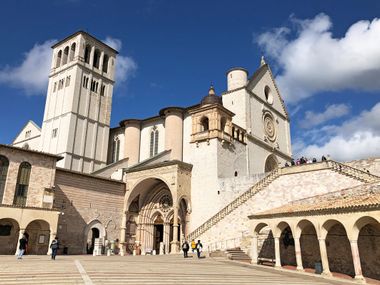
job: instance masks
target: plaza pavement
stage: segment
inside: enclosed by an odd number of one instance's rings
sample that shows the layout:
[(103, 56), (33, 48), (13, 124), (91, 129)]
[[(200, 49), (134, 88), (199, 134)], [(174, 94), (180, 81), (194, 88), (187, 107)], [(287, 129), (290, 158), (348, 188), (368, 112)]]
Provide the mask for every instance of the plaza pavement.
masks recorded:
[(179, 255), (151, 256), (127, 256), (123, 257), (117, 256), (100, 256), (96, 257), (81, 255), (79, 256), (58, 256), (55, 261), (50, 260), (48, 256), (25, 256), (23, 260), (18, 260), (13, 256), (0, 256), (0, 284), (84, 284), (88, 285), (95, 284), (150, 284), (154, 285), (189, 284), (216, 284), (220, 285), (241, 284), (263, 285), (268, 284), (284, 284), (288, 285), (297, 284), (314, 284), (318, 285), (337, 284), (346, 284), (351, 282), (335, 281), (293, 272), (286, 272), (260, 266), (245, 265), (223, 259), (210, 258), (198, 259), (194, 257), (185, 259)]

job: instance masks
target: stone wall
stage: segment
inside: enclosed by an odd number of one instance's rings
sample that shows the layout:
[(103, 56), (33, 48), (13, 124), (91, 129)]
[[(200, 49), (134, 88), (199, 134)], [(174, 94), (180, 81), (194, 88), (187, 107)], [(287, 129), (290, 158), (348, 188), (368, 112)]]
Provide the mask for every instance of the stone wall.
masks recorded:
[(98, 221), (103, 225), (106, 231), (106, 238), (110, 240), (120, 239), (120, 230), (125, 190), (125, 184), (121, 182), (115, 181), (78, 173), (62, 169), (57, 169), (55, 184), (56, 185), (54, 207), (60, 210), (65, 215), (60, 215), (57, 234), (61, 241), (62, 247), (68, 247), (68, 254), (80, 254), (85, 253), (87, 236), (86, 228), (91, 222)]
[(283, 175), (279, 177), (245, 203), (231, 213), (199, 237), (207, 249), (207, 245), (216, 242), (234, 238), (242, 238), (242, 246), (244, 250), (248, 251), (250, 238), (248, 216), (256, 213), (287, 204), (293, 201), (324, 194), (342, 189), (352, 187), (363, 183), (360, 181), (340, 174), (329, 169), (323, 169), (316, 171), (312, 171)]
[(367, 158), (369, 159), (354, 160), (356, 161), (346, 162), (345, 164), (356, 168), (361, 170), (366, 171), (368, 170), (370, 173), (375, 175), (380, 176), (380, 158)]

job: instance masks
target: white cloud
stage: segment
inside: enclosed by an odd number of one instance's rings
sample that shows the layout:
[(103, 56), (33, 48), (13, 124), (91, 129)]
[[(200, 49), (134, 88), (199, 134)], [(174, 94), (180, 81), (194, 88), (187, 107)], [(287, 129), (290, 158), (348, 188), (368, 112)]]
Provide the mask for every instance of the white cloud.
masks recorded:
[(327, 106), (324, 112), (320, 113), (316, 113), (312, 111), (306, 111), (305, 113), (305, 117), (299, 124), (301, 128), (308, 128), (316, 126), (326, 122), (332, 119), (338, 118), (348, 114), (350, 110), (350, 106), (346, 104), (334, 104)]
[(377, 103), (371, 110), (363, 112), (357, 116), (347, 121), (340, 125), (329, 125), (319, 129), (318, 130), (314, 129), (304, 134), (305, 138), (310, 138), (312, 133), (317, 133), (320, 138), (324, 138), (322, 143), (314, 143), (306, 146), (303, 141), (296, 141), (293, 145), (293, 149), (296, 157), (304, 155), (307, 157), (320, 157), (323, 155), (329, 154), (334, 160), (344, 161), (380, 155), (380, 103)]
[(372, 22), (368, 21), (359, 21), (353, 24), (341, 38), (334, 38), (331, 31), (332, 23), (329, 17), (322, 13), (311, 19), (303, 20), (291, 19), (297, 29), (295, 38), (291, 39), (291, 30), (286, 27), (281, 27), (262, 34), (255, 40), (263, 49), (265, 53), (274, 59), (280, 68), (281, 72), (276, 78), (282, 94), (286, 102), (293, 104), (299, 101), (324, 91), (335, 91), (348, 89), (370, 91), (380, 90), (380, 50), (379, 46), (380, 30), (380, 19), (375, 18)]
[(49, 40), (41, 44), (35, 44), (31, 50), (25, 53), (24, 58), (21, 64), (13, 67), (7, 66), (0, 70), (0, 84), (7, 84), (14, 87), (22, 89), (29, 95), (40, 94), (46, 94), (47, 85), (49, 72), (50, 70), (52, 53), (51, 46), (56, 40)]
[[(124, 83), (132, 76), (133, 76), (137, 68), (138, 67), (136, 63), (131, 57), (123, 56), (119, 54), (117, 57), (116, 61), (115, 74), (115, 78), (116, 86), (122, 83)], [(120, 52), (122, 48), (122, 41), (118, 39), (114, 38), (108, 36), (104, 41), (106, 44), (110, 46), (116, 50)]]

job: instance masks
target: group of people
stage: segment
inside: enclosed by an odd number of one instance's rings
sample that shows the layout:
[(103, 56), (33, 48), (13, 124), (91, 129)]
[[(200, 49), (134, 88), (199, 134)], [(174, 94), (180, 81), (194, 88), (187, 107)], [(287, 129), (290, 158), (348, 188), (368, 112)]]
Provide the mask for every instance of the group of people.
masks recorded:
[[(22, 259), (23, 256), (26, 252), (28, 248), (28, 236), (24, 233), (22, 237), (19, 241), (19, 247), (17, 257), (17, 259)], [(51, 259), (54, 260), (55, 260), (59, 247), (59, 242), (58, 237), (55, 237), (55, 238), (51, 243), (50, 247), (52, 251), (51, 254)]]
[(195, 250), (197, 253), (197, 257), (200, 258), (201, 258), (201, 254), (203, 247), (203, 246), (200, 240), (196, 243), (193, 239), (190, 245), (189, 244), (186, 240), (185, 240), (182, 245), (183, 255), (184, 253), (184, 258), (187, 258), (188, 256), (188, 252), (191, 245), (191, 249), (194, 254)]
[[(311, 159), (305, 158), (307, 157), (302, 156), (302, 157), (295, 160), (292, 157), (290, 164), (287, 162), (285, 162), (285, 167), (293, 166), (298, 165), (306, 164), (311, 163), (316, 163), (317, 161), (317, 159), (315, 157)], [(321, 161), (325, 161), (328, 159), (323, 155), (322, 154)]]

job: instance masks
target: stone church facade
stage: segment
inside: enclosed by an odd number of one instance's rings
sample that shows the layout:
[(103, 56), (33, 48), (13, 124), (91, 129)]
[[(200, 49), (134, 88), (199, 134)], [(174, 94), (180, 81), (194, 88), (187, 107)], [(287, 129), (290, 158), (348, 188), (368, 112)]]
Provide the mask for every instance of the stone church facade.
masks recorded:
[[(118, 126), (110, 127), (112, 97), (117, 51), (85, 32), (80, 31), (53, 45), (53, 56), (42, 129), (32, 122), (27, 123), (11, 146), (0, 145), (0, 242), (8, 245), (4, 253), (14, 253), (17, 247), (17, 237), (27, 230), (35, 253), (46, 253), (53, 235), (59, 235), (69, 254), (92, 253), (95, 238), (118, 240), (121, 255), (130, 254), (137, 245), (145, 253), (153, 251), (162, 254), (179, 252), (182, 239), (201, 239), (209, 251), (238, 247), (249, 253), (255, 263), (269, 253), (257, 239), (274, 240), (273, 258), (277, 266), (293, 262), (300, 270), (303, 265), (299, 256), (290, 261), (285, 257), (281, 260), (278, 252), (281, 235), (286, 229), (288, 239), (300, 238), (300, 232), (292, 215), (287, 222), (288, 208), (284, 209), (287, 204), (355, 187), (376, 193), (380, 161), (376, 159), (366, 160), (366, 169), (375, 169), (370, 173), (363, 171), (359, 162), (351, 162), (350, 166), (332, 161), (283, 168), (291, 159), (290, 119), (268, 64), (262, 59), (257, 70), (251, 75), (243, 68), (233, 68), (226, 73), (227, 90), (218, 95), (212, 85), (194, 105), (186, 107), (168, 107), (158, 111), (157, 115), (141, 120), (131, 118), (123, 119)], [(378, 212), (380, 204), (375, 201), (370, 208), (370, 219), (365, 219), (360, 228), (370, 225), (374, 227), (366, 230), (374, 234), (367, 240), (380, 247), (380, 241), (377, 235), (380, 219)], [(352, 247), (354, 270), (336, 266), (335, 270), (348, 273), (360, 279), (357, 256), (361, 248)], [(260, 219), (273, 217), (270, 211), (279, 208), (274, 215), (284, 217), (280, 222)], [(365, 268), (366, 273), (379, 279), (376, 270)], [(296, 241), (295, 253), (300, 251)], [(350, 195), (361, 192), (353, 190)], [(320, 227), (310, 219), (313, 226)]]

